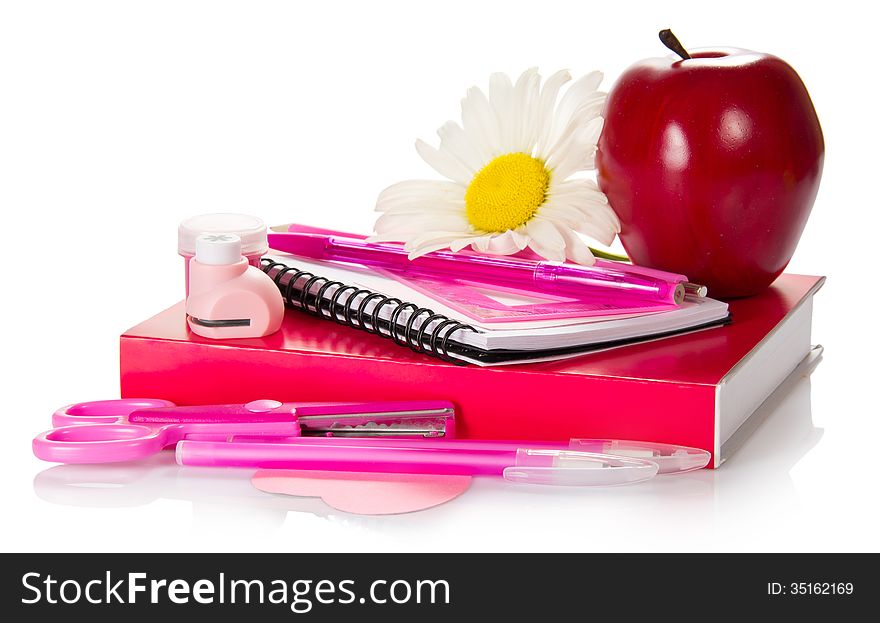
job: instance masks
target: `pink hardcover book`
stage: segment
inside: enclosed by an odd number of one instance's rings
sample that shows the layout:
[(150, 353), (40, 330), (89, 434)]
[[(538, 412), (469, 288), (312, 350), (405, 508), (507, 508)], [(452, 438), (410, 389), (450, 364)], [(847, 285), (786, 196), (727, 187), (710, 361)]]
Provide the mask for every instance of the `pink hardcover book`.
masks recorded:
[(215, 341), (197, 336), (188, 329), (182, 302), (127, 331), (121, 338), (121, 388), (123, 398), (157, 397), (183, 405), (242, 403), (269, 396), (281, 401), (449, 400), (455, 404), (459, 438), (564, 441), (574, 438), (634, 439), (701, 448), (713, 453), (715, 467), (736, 448), (761, 419), (761, 405), (786, 378), (807, 372), (820, 351), (810, 346), (813, 295), (825, 280), (820, 277), (782, 275), (765, 293), (729, 302), (734, 321), (727, 326), (627, 346), (570, 359), (502, 367), (460, 366), (403, 348), (388, 339), (294, 310), (286, 310), (281, 330), (269, 337)]

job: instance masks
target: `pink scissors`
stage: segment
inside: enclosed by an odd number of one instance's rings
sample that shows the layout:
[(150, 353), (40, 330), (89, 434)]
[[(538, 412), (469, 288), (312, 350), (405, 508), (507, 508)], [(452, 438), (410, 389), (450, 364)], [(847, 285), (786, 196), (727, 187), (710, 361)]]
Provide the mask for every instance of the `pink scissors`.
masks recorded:
[(444, 401), (407, 401), (351, 403), (301, 403), (257, 400), (242, 404), (195, 406), (177, 406), (169, 401), (157, 399), (120, 399), (78, 403), (61, 408), (52, 415), (54, 428), (39, 435), (33, 441), (33, 451), (38, 458), (48, 461), (66, 463), (100, 463), (141, 460), (185, 439), (203, 441), (228, 442), (236, 438), (276, 438), (310, 436), (345, 437), (454, 437), (454, 410), (451, 403)]

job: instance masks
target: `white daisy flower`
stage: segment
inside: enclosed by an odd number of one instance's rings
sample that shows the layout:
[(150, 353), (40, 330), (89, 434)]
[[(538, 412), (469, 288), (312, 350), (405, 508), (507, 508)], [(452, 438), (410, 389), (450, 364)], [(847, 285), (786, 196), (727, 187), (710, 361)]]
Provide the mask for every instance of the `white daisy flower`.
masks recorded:
[(419, 139), (415, 147), (424, 160), (449, 181), (411, 180), (392, 185), (379, 195), (376, 210), (382, 213), (375, 223), (375, 235), (369, 240), (404, 242), (411, 259), (432, 251), (447, 248), (457, 252), (468, 246), (481, 253), (502, 255), (513, 254), (528, 248), (546, 259), (591, 264), (596, 260), (578, 232), (609, 246), (621, 229), (618, 219), (594, 180), (572, 175), (594, 168), (594, 157), (603, 122), (601, 114), (606, 94), (597, 90), (603, 76), (595, 71), (572, 83), (558, 100), (560, 88), (572, 79), (568, 71), (559, 71), (542, 84), (536, 69), (529, 69), (513, 84), (505, 73), (491, 75), (488, 98), (478, 87), (472, 87), (462, 101), (462, 125), (449, 121), (438, 130), (441, 145), (435, 149)]

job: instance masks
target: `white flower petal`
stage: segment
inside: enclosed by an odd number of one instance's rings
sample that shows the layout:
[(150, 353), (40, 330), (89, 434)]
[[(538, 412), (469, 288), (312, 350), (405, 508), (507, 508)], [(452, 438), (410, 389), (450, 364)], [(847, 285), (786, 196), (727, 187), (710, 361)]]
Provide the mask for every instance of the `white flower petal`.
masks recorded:
[(601, 191), (595, 181), (591, 179), (574, 179), (559, 181), (552, 179), (548, 194), (552, 197), (558, 197), (569, 198), (577, 200), (590, 200), (603, 203), (608, 203), (607, 197)]
[(533, 241), (537, 240), (545, 247), (556, 249), (564, 249), (565, 242), (550, 221), (539, 217), (534, 217), (526, 226), (527, 233)]
[(571, 229), (577, 229), (587, 220), (582, 211), (575, 207), (562, 203), (549, 201), (541, 206), (539, 212), (540, 216), (555, 223), (562, 223)]
[(465, 187), (455, 182), (443, 180), (406, 180), (390, 186), (381, 192), (379, 196), (380, 201), (395, 199), (401, 197), (432, 197), (441, 195), (445, 198), (453, 198), (459, 196), (464, 197)]
[(561, 70), (550, 76), (545, 83), (541, 91), (534, 116), (534, 122), (536, 127), (535, 146), (534, 150), (536, 154), (543, 154), (549, 143), (550, 136), (553, 130), (554, 120), (554, 112), (557, 98), (560, 88), (572, 78), (568, 70)]
[(604, 245), (609, 246), (614, 240), (616, 233), (608, 227), (588, 219), (572, 229), (588, 236), (594, 239)]
[(602, 72), (594, 71), (582, 77), (573, 83), (567, 90), (559, 102), (555, 113), (558, 119), (565, 123), (583, 103), (596, 93), (603, 78)]
[(428, 205), (447, 204), (464, 206), (465, 187), (453, 182), (423, 182), (419, 180), (413, 180), (409, 182), (403, 182), (382, 191), (376, 201), (376, 212), (388, 212), (414, 205)]
[(472, 138), (472, 142), (480, 155), (482, 161), (487, 163), (493, 158), (499, 154), (498, 121), (488, 100), (481, 90), (475, 86), (468, 90), (467, 95), (461, 102), (462, 124), (464, 131)]
[(441, 140), (440, 149), (441, 151), (445, 150), (466, 166), (472, 176), (484, 166), (479, 153), (470, 140), (468, 136), (460, 126), (454, 122), (449, 121), (440, 128), (437, 133)]
[(442, 240), (449, 242), (456, 240), (462, 237), (472, 237), (472, 234), (466, 230), (457, 230), (459, 229), (446, 230), (439, 228), (427, 230), (411, 238), (407, 244), (407, 250), (426, 244), (433, 244)]
[(574, 173), (580, 171), (587, 170), (593, 167), (593, 160), (596, 150), (597, 142), (604, 120), (599, 117), (589, 122), (586, 126), (572, 135), (570, 140), (562, 147), (557, 147), (555, 152), (546, 160), (546, 166), (552, 170), (555, 176), (564, 180)]
[(415, 142), (417, 151), (422, 158), (439, 173), (453, 180), (462, 184), (468, 184), (474, 175), (458, 160), (446, 152), (436, 149), (419, 139)]
[(377, 234), (405, 233), (411, 235), (417, 235), (429, 230), (460, 231), (465, 232), (469, 230), (470, 225), (465, 215), (461, 213), (439, 213), (403, 214), (385, 213), (376, 220), (374, 228)]
[(587, 143), (595, 146), (598, 142), (600, 136), (604, 125), (604, 119), (601, 115), (590, 120), (583, 129), (580, 134), (580, 139)]
[(611, 209), (606, 204), (594, 203), (585, 204), (568, 202), (557, 198), (550, 200), (540, 208), (539, 213), (541, 217), (551, 220), (558, 224), (563, 223), (571, 229), (585, 234), (606, 245), (610, 245), (620, 230), (619, 222)]
[(618, 217), (614, 211), (608, 203), (594, 202), (586, 202), (578, 207), (589, 217), (595, 218), (599, 222), (606, 223), (615, 233), (619, 233), (621, 229), (621, 225)]
[(595, 262), (595, 258), (586, 243), (576, 234), (567, 228), (557, 225), (556, 228), (565, 241), (565, 255), (568, 260), (583, 265), (593, 265)]
[(573, 232), (578, 232), (586, 235), (608, 246), (609, 242), (614, 240), (615, 232), (606, 226), (598, 224), (585, 218), (581, 217), (575, 222), (572, 222), (567, 219), (548, 212), (544, 217), (550, 220), (558, 227), (564, 227)]
[(408, 241), (403, 247), (408, 253), (409, 259), (414, 259), (428, 253), (442, 249), (448, 248), (451, 243), (462, 237), (462, 234), (458, 232), (447, 232), (438, 231), (426, 233), (421, 236)]
[(529, 249), (546, 260), (561, 262), (565, 260), (565, 256), (564, 247), (562, 250), (554, 249), (543, 246), (541, 242), (531, 238), (529, 245)]
[(546, 158), (556, 153), (562, 149), (571, 141), (572, 137), (586, 126), (591, 121), (601, 116), (604, 105), (605, 93), (598, 93), (592, 98), (585, 102), (566, 119), (559, 116), (555, 117), (555, 124), (541, 157)]
[(489, 100), (498, 123), (498, 148), (503, 153), (508, 153), (514, 150), (515, 132), (515, 105), (513, 87), (509, 75), (499, 72), (490, 75), (489, 92)]
[(519, 252), (521, 249), (512, 235), (512, 231), (509, 230), (500, 234), (488, 236), (488, 241), (485, 246), (487, 252), (496, 255), (510, 255)]
[(484, 235), (479, 237), (472, 241), (472, 248), (477, 251), (484, 253), (487, 253), (489, 249), (489, 244), (491, 239), (491, 235)]
[(573, 116), (563, 124), (555, 127), (551, 141), (548, 145), (546, 153), (550, 155), (566, 145), (572, 138), (572, 136), (579, 132), (593, 120), (601, 117), (603, 103), (600, 101), (585, 105), (577, 110)]
[(569, 196), (552, 194), (548, 198), (544, 205), (560, 205), (569, 206), (579, 210), (588, 216), (593, 215), (602, 222), (606, 223), (612, 230), (619, 231), (620, 225), (619, 220), (611, 207), (607, 202), (588, 196)]
[(373, 234), (365, 239), (366, 242), (371, 243), (396, 242), (405, 242), (406, 236), (399, 234)]
[(379, 212), (389, 213), (442, 212), (465, 212), (465, 187), (453, 182), (442, 182), (413, 180), (395, 185), (380, 193), (375, 209)]
[(530, 68), (520, 76), (514, 88), (513, 99), (514, 103), (512, 113), (512, 136), (511, 151), (532, 154), (537, 135), (537, 125), (534, 117), (540, 90), (541, 78), (536, 68)]
[(407, 180), (390, 186), (382, 191), (379, 196), (380, 201), (392, 201), (397, 199), (426, 198), (438, 197), (443, 198), (453, 198), (464, 195), (466, 187), (456, 182), (445, 180)]
[(524, 250), (528, 245), (530, 238), (521, 226), (520, 230), (514, 230), (510, 231), (510, 233), (514, 243), (520, 251)]
[(458, 252), (468, 246), (478, 238), (483, 236), (475, 236), (471, 237), (463, 237), (451, 242), (449, 246), (450, 250), (454, 252)]
[(548, 260), (557, 261), (564, 261), (565, 257), (565, 241), (551, 222), (535, 217), (526, 226), (527, 232), (531, 239), (529, 243), (529, 248)]
[(598, 221), (594, 218), (588, 216), (585, 221), (581, 222), (578, 226), (572, 229), (588, 236), (606, 246), (610, 246), (618, 232), (607, 225)]
[(448, 213), (465, 214), (465, 203), (463, 199), (458, 201), (424, 200), (400, 200), (387, 204), (383, 204), (377, 207), (376, 211), (386, 214), (419, 214), (423, 213), (432, 214), (441, 214)]

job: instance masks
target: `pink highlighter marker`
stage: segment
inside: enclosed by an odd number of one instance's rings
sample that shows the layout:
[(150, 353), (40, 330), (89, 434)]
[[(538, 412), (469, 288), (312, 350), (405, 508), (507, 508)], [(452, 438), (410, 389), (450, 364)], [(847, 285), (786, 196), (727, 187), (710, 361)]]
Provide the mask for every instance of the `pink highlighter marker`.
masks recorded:
[(369, 243), (361, 239), (309, 233), (288, 232), (269, 234), (269, 248), (308, 258), (356, 263), (404, 273), (465, 279), (492, 284), (508, 284), (543, 291), (559, 292), (583, 296), (619, 297), (630, 300), (636, 298), (670, 304), (681, 304), (686, 294), (686, 277), (676, 276), (679, 280), (665, 279), (645, 271), (630, 270), (626, 267), (615, 268), (605, 262), (597, 266), (584, 266), (545, 261), (536, 261), (508, 256), (491, 256), (438, 251), (410, 260), (406, 251), (399, 245), (380, 243)]
[(586, 486), (606, 486), (640, 482), (660, 473), (677, 473), (705, 467), (710, 454), (702, 450), (653, 443), (600, 440), (573, 440), (569, 443), (457, 440), (421, 440), (413, 442), (384, 439), (292, 438), (272, 442), (238, 440), (231, 442), (184, 440), (177, 444), (176, 457), (178, 464), (186, 466), (259, 468), (397, 473), (480, 475), (502, 476), (508, 481), (535, 484)]

